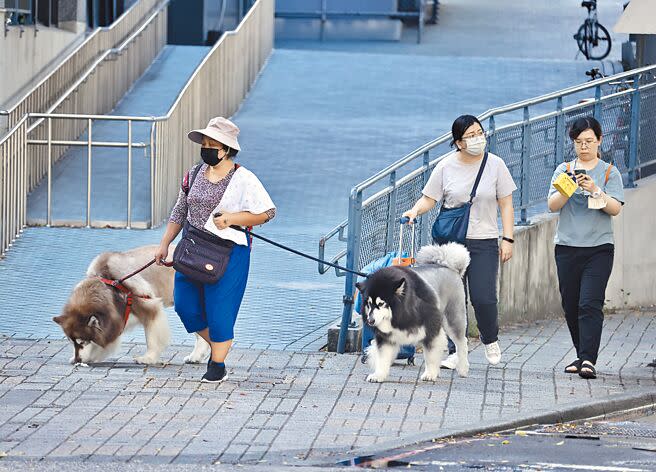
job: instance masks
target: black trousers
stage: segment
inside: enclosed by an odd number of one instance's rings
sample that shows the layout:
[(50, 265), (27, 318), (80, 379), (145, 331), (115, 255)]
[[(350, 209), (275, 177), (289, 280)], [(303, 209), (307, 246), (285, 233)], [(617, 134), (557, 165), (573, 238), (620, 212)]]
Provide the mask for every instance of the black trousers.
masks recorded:
[(571, 337), (579, 359), (596, 364), (602, 332), (603, 320), (603, 308), (607, 284), (612, 270), (614, 255), (614, 247), (611, 243), (594, 247), (576, 247), (556, 245), (555, 255), (562, 305)]
[[(465, 244), (470, 253), (471, 261), (465, 276), (465, 292), (469, 295), (477, 323), (481, 341), (484, 345), (498, 341), (498, 309), (497, 282), (499, 263), (499, 254), (498, 239), (466, 239)], [(449, 338), (449, 353), (455, 352), (455, 346)]]

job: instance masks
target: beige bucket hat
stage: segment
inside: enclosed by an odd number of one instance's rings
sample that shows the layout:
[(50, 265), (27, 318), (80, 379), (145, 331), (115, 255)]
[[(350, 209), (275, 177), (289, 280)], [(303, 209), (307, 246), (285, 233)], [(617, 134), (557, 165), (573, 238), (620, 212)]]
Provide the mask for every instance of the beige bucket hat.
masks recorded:
[(201, 144), (203, 136), (206, 136), (219, 142), (231, 148), (241, 151), (237, 138), (240, 131), (238, 127), (231, 121), (223, 117), (216, 117), (211, 119), (205, 128), (191, 131), (187, 134), (189, 139), (196, 143)]

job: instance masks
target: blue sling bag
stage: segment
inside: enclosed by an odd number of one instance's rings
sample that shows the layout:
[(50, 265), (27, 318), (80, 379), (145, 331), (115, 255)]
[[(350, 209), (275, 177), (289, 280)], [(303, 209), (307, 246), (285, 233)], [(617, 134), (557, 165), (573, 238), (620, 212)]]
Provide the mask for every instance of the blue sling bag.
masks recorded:
[(432, 227), (431, 235), (435, 244), (444, 244), (450, 242), (464, 243), (466, 238), (469, 221), (471, 207), (474, 198), (488, 158), (488, 152), (486, 151), (481, 164), (473, 187), (471, 192), (469, 201), (458, 207), (452, 208), (445, 208), (443, 204), (437, 217)]

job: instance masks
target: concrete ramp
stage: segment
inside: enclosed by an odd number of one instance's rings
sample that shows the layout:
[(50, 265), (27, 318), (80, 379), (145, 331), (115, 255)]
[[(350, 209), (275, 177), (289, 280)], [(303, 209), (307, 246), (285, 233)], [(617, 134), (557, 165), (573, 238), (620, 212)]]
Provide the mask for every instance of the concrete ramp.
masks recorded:
[[(195, 69), (209, 51), (209, 47), (169, 45), (165, 47), (143, 76), (137, 81), (111, 114), (137, 116), (158, 116), (166, 113)], [(98, 226), (123, 226), (127, 220), (127, 189), (128, 155), (127, 148), (106, 148), (94, 147), (92, 161), (91, 220)], [(84, 222), (86, 218), (87, 192), (87, 147), (73, 147), (53, 166), (52, 193), (52, 218), (55, 225)], [(144, 148), (134, 148), (132, 158), (132, 219), (135, 227), (146, 227), (150, 220), (150, 160)], [(47, 207), (47, 180), (46, 179), (28, 196), (28, 225), (41, 225), (46, 223)], [(92, 126), (92, 141), (127, 142), (127, 122), (97, 121)], [(133, 127), (133, 142), (150, 143), (150, 123), (134, 122)], [(83, 142), (89, 138), (85, 132), (80, 138)]]

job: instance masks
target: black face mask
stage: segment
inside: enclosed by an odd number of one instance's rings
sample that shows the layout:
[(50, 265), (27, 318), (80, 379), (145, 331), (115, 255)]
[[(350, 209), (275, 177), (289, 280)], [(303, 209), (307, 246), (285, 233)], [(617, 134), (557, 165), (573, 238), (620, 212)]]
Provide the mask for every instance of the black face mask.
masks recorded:
[(218, 157), (219, 150), (214, 148), (207, 148), (203, 147), (201, 150), (201, 158), (207, 165), (212, 166), (216, 166), (223, 160)]

